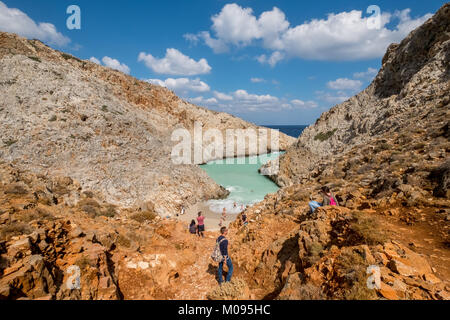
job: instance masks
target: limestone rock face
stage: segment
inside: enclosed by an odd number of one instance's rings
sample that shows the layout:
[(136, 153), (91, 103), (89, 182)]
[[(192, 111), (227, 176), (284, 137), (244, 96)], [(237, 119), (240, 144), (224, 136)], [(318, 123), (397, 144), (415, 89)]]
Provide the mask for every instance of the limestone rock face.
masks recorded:
[[(0, 33), (0, 124), (1, 128), (0, 158), (21, 168), (45, 175), (64, 176), (77, 181), (82, 188), (103, 194), (108, 202), (125, 207), (139, 206), (149, 201), (153, 202), (158, 213), (165, 216), (183, 203), (190, 203), (209, 198), (223, 197), (227, 193), (218, 186), (196, 165), (175, 165), (171, 159), (172, 148), (179, 142), (170, 140), (175, 129), (184, 128), (193, 134), (194, 122), (201, 122), (203, 132), (212, 128), (217, 129), (225, 135), (225, 129), (259, 129), (254, 125), (227, 114), (214, 112), (185, 102), (166, 89), (143, 82), (121, 73), (51, 49), (38, 41), (24, 39), (10, 33)], [(294, 139), (280, 133), (280, 146), (283, 151)], [(192, 159), (195, 164), (203, 163), (215, 158), (213, 154), (203, 159)], [(251, 154), (254, 150), (248, 146), (241, 155)], [(205, 146), (210, 142), (200, 140), (200, 144)]]
[[(448, 135), (450, 77), (450, 6), (447, 2), (432, 18), (415, 30), (399, 44), (391, 45), (383, 59), (381, 70), (369, 87), (354, 97), (323, 114), (317, 122), (306, 129), (296, 143), (289, 148), (286, 154), (281, 157), (279, 173), (272, 175), (273, 180), (282, 187), (302, 182), (317, 175), (317, 168), (330, 159), (348, 153), (351, 149), (364, 148), (370, 145), (376, 147), (378, 140), (385, 139), (384, 151), (390, 148), (393, 142), (401, 143), (404, 147), (407, 143), (401, 136), (415, 138), (414, 133), (419, 129), (427, 130), (415, 143), (424, 143), (437, 151), (445, 147)], [(441, 194), (447, 192), (440, 187), (436, 191)], [(419, 139), (424, 137), (428, 138), (424, 141)]]

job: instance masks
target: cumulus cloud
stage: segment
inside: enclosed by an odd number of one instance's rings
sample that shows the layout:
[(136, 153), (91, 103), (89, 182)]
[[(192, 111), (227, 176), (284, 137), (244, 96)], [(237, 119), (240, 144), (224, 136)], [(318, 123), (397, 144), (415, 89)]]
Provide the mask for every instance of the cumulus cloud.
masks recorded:
[(363, 72), (354, 73), (353, 76), (353, 77), (357, 79), (361, 79), (370, 81), (371, 80), (377, 75), (378, 71), (377, 69), (369, 67), (367, 71)]
[(101, 65), (101, 63), (97, 58), (93, 57), (92, 57), (88, 60), (99, 65)]
[(157, 73), (162, 74), (185, 76), (190, 76), (210, 73), (211, 69), (206, 59), (201, 59), (197, 61), (185, 55), (176, 49), (170, 48), (166, 50), (166, 57), (159, 59), (154, 57), (150, 54), (143, 52), (139, 53), (138, 61), (144, 62), (146, 66), (152, 70)]
[(284, 59), (284, 54), (278, 51), (275, 51), (268, 57), (264, 54), (260, 56), (257, 57), (258, 62), (259, 62), (262, 64), (268, 64), (272, 67), (273, 67), (279, 62)]
[(185, 96), (188, 92), (207, 92), (211, 90), (208, 84), (204, 82), (199, 79), (179, 78), (175, 79), (169, 78), (165, 80), (155, 79), (150, 79), (146, 80), (147, 82), (161, 86), (165, 87), (178, 93)]
[(349, 99), (352, 95), (346, 92), (342, 91), (340, 91), (331, 93), (322, 91), (317, 91), (316, 94), (318, 99), (326, 102), (333, 105), (342, 103)]
[(293, 99), (295, 100), (291, 100), (291, 105), (296, 108), (299, 109), (313, 109), (318, 107), (318, 104), (314, 101), (305, 101), (307, 102), (297, 99)]
[(116, 59), (111, 58), (107, 56), (106, 56), (102, 58), (102, 60), (103, 64), (108, 67), (122, 72), (126, 74), (130, 74), (130, 68), (126, 65), (121, 63)]
[(18, 9), (8, 7), (0, 0), (0, 31), (15, 33), (24, 37), (31, 39), (35, 38), (52, 45), (63, 46), (67, 45), (71, 40), (59, 32), (53, 24), (41, 22), (37, 23), (26, 14)]
[(233, 99), (234, 98), (230, 95), (227, 95), (227, 94), (216, 91), (214, 91), (214, 96), (218, 99), (224, 101), (232, 101)]
[(266, 49), (273, 51), (272, 56), (266, 55), (260, 56), (258, 60), (262, 63), (267, 63), (273, 66), (282, 59), (295, 57), (303, 59), (318, 60), (330, 60), (334, 61), (371, 59), (382, 57), (389, 45), (394, 42), (399, 42), (411, 31), (423, 23), (433, 15), (429, 14), (412, 19), (410, 9), (397, 11), (393, 14), (386, 12), (380, 16), (380, 29), (372, 28), (371, 17), (364, 17), (362, 11), (354, 10), (349, 12), (333, 13), (329, 14), (326, 19), (313, 19), (296, 26), (291, 26), (283, 12), (276, 7), (269, 11), (263, 12), (259, 17), (255, 16), (251, 8), (244, 8), (236, 4), (227, 4), (222, 9), (220, 13), (213, 16), (211, 30), (214, 34), (214, 38), (207, 32), (207, 37), (198, 35), (196, 40), (201, 39), (216, 52), (219, 43), (222, 49), (232, 45), (239, 47), (248, 46), (256, 42)]
[(331, 81), (327, 83), (327, 87), (333, 90), (350, 90), (355, 91), (360, 89), (363, 83), (362, 82), (358, 80), (354, 80), (346, 78), (340, 78), (333, 81)]
[(120, 71), (126, 74), (130, 74), (130, 68), (125, 64), (120, 63), (120, 61), (116, 59), (111, 58), (107, 56), (104, 56), (101, 61), (95, 57), (92, 57), (88, 60), (99, 65), (103, 65), (112, 69)]

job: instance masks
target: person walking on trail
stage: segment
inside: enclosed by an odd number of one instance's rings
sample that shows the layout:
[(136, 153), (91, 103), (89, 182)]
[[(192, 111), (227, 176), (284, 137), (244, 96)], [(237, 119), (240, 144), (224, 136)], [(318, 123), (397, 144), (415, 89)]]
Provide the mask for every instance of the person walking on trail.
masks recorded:
[(219, 263), (218, 272), (218, 279), (220, 286), (223, 282), (223, 267), (225, 263), (226, 263), (228, 270), (227, 276), (226, 277), (225, 282), (230, 282), (233, 274), (233, 265), (230, 257), (229, 256), (228, 250), (229, 242), (227, 238), (226, 237), (228, 233), (228, 229), (226, 227), (222, 227), (220, 231), (222, 233), (221, 234), (217, 240), (217, 243), (219, 243), (220, 252), (223, 257), (223, 261)]
[(197, 234), (197, 226), (195, 220), (192, 220), (190, 225), (189, 228), (189, 232), (192, 234)]
[(323, 197), (323, 199), (322, 203), (320, 203), (316, 201), (311, 201), (309, 204), (310, 209), (310, 213), (314, 213), (315, 210), (320, 207), (327, 206), (339, 206), (338, 202), (333, 194), (328, 187), (325, 186), (321, 188), (321, 193)]
[(202, 214), (202, 212), (198, 212), (198, 218), (197, 216), (198, 226), (198, 236), (204, 238), (205, 227), (204, 222), (205, 218)]

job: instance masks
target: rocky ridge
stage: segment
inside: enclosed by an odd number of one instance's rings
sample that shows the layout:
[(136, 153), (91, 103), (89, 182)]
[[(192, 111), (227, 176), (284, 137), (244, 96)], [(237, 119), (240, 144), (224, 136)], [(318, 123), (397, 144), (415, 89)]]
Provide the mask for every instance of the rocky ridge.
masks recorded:
[[(254, 125), (227, 114), (210, 111), (182, 100), (169, 90), (141, 81), (117, 71), (54, 50), (35, 40), (28, 40), (9, 33), (0, 33), (0, 113), (1, 135), (0, 158), (20, 168), (44, 175), (67, 176), (79, 182), (82, 188), (96, 192), (110, 203), (124, 207), (139, 207), (150, 201), (161, 216), (176, 212), (182, 203), (186, 205), (207, 199), (226, 196), (227, 192), (212, 181), (201, 169), (194, 165), (176, 165), (171, 162), (171, 151), (177, 142), (171, 140), (173, 130), (183, 127), (192, 133), (196, 122), (202, 123), (204, 132), (212, 127), (224, 133), (228, 129), (259, 129)], [(280, 148), (284, 150), (295, 140), (280, 133)], [(249, 154), (253, 151), (247, 146), (244, 154), (233, 152), (235, 156)], [(215, 158), (212, 154), (198, 163), (206, 162)], [(210, 142), (201, 140), (201, 144), (205, 146)], [(264, 149), (257, 153), (266, 153)]]

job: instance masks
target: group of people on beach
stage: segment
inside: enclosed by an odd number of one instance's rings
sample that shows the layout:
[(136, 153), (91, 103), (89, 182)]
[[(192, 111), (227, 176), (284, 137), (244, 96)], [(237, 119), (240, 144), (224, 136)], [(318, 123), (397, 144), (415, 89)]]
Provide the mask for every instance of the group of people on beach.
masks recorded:
[[(220, 285), (223, 283), (223, 275), (224, 265), (227, 265), (228, 270), (225, 282), (230, 282), (233, 274), (233, 264), (228, 252), (229, 242), (227, 238), (228, 232), (228, 228), (223, 225), (227, 216), (227, 211), (225, 207), (223, 209), (219, 226), (221, 227), (220, 231), (220, 235), (216, 240), (216, 245), (219, 246), (220, 252), (223, 258), (222, 259), (218, 266), (218, 281)], [(320, 191), (322, 198), (322, 202), (314, 201), (311, 195), (311, 202), (309, 202), (310, 214), (314, 213), (317, 208), (325, 206), (338, 206), (339, 204), (335, 196), (327, 186), (323, 186)], [(197, 222), (192, 219), (189, 229), (190, 233), (195, 234), (199, 237), (204, 238), (205, 226), (205, 218), (201, 212), (198, 212)], [(246, 214), (244, 205), (240, 208), (242, 209), (241, 222), (244, 227), (248, 228), (248, 219)], [(236, 208), (237, 204), (235, 202), (234, 207)]]

